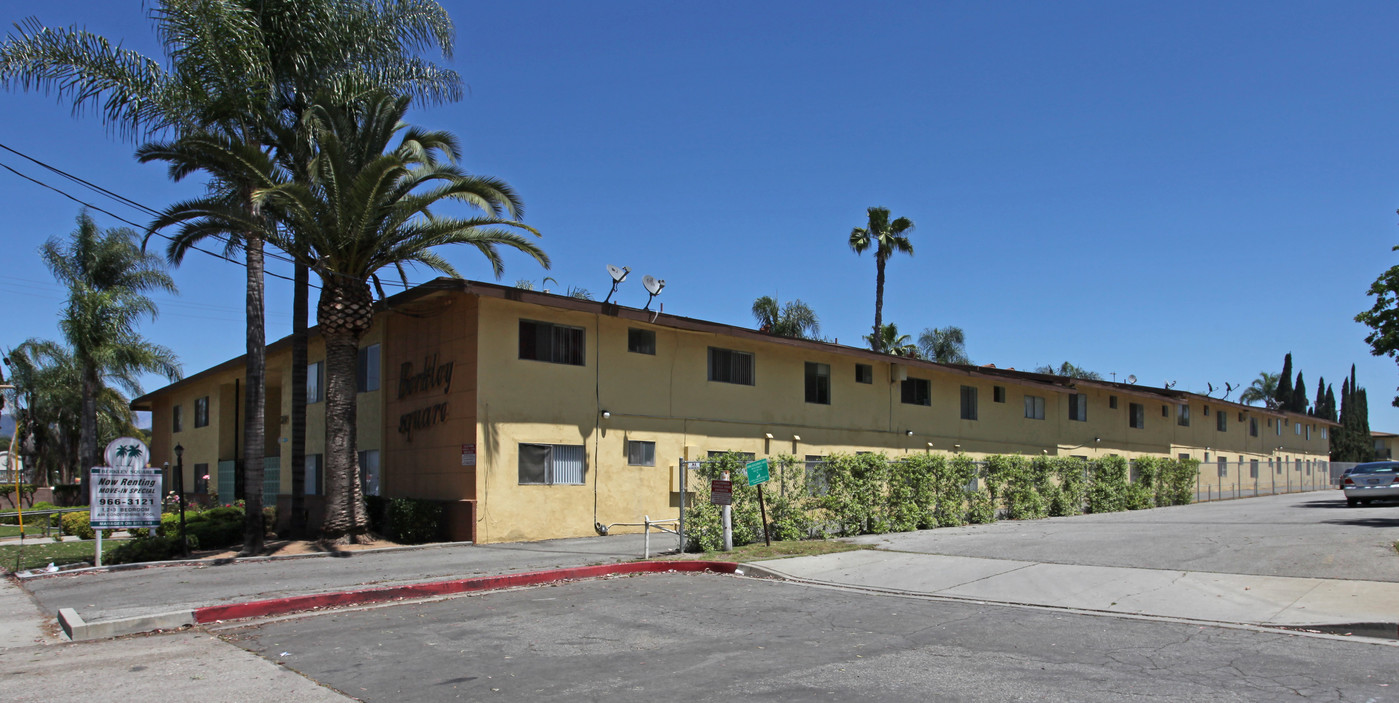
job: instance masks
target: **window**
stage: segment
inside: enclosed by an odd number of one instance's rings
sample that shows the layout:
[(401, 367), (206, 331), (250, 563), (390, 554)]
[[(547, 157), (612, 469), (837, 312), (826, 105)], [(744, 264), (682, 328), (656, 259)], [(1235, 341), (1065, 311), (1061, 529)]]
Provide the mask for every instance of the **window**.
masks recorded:
[(1217, 461), (1217, 470), (1219, 478), (1226, 478), (1228, 474), (1227, 460), (1224, 456), (1220, 456)]
[(377, 496), (381, 494), (381, 486), (380, 455), (378, 450), (367, 450), (358, 452), (361, 475), (362, 490), (365, 496)]
[(627, 449), (628, 465), (639, 466), (655, 466), (655, 442), (651, 441), (639, 441), (629, 440), (627, 443)]
[(930, 381), (925, 379), (910, 378), (901, 382), (901, 403), (930, 406), (931, 402)]
[(197, 428), (206, 427), (209, 423), (209, 396), (203, 396), (195, 400), (194, 425)]
[(172, 432), (175, 433), (181, 432), (183, 424), (182, 419), (182, 405), (175, 405), (172, 409)]
[(1309, 441), (1311, 438), (1312, 426), (1307, 424), (1306, 429), (1306, 434), (1305, 439)]
[(584, 346), (585, 337), (583, 328), (567, 326), (521, 319), (519, 325), (519, 358), (523, 360), (531, 360), (562, 364), (581, 366), (585, 365)]
[(1328, 430), (1327, 428), (1323, 426), (1321, 430), (1321, 438), (1323, 439), (1327, 439), (1328, 437)]
[(1177, 406), (1177, 423), (1179, 426), (1188, 427), (1190, 426), (1190, 410), (1189, 406), (1184, 404)]
[(1210, 408), (1208, 405), (1204, 405), (1206, 406), (1203, 406), (1203, 416), (1208, 417), (1210, 416)]
[(1043, 397), (1027, 395), (1024, 397), (1025, 415), (1026, 419), (1032, 419), (1041, 420), (1045, 419), (1045, 400)]
[(1228, 415), (1224, 412), (1216, 412), (1216, 420), (1217, 430), (1221, 432), (1227, 431), (1227, 421)]
[(1087, 422), (1087, 399), (1086, 394), (1070, 394), (1068, 397), (1068, 403), (1069, 411), (1068, 416), (1071, 421)]
[(654, 331), (650, 330), (635, 328), (629, 328), (628, 333), (628, 352), (652, 355), (656, 354), (656, 339)]
[(193, 483), (194, 493), (199, 494), (208, 494), (209, 470), (209, 463), (196, 463), (193, 467)]
[(306, 385), (307, 396), (306, 400), (308, 404), (320, 402), (324, 400), (324, 361), (307, 364), (307, 387)]
[(960, 418), (966, 420), (977, 420), (977, 388), (970, 386), (961, 386), (960, 391)]
[(366, 347), (359, 349), (357, 363), (357, 373), (356, 378), (357, 392), (362, 393), (380, 390), (380, 344), (373, 344)]
[(1161, 407), (1161, 414), (1163, 418), (1169, 418), (1169, 410), (1167, 405), (1163, 404)]
[(855, 364), (855, 378), (857, 383), (868, 384), (872, 384), (872, 366), (865, 364)]
[(755, 385), (754, 378), (754, 354), (746, 352), (710, 347), (708, 355), (708, 377), (710, 381), (730, 383), (750, 386)]
[(1275, 424), (1275, 433), (1277, 436), (1281, 436), (1282, 430), (1282, 421), (1278, 420)]
[(1294, 427), (1295, 434), (1299, 436), (1302, 434), (1302, 424), (1297, 422)]
[(825, 495), (829, 488), (825, 466), (826, 457), (822, 455), (805, 455), (804, 460), (805, 487), (808, 495)]
[(993, 403), (1006, 403), (1006, 396), (1005, 387), (1001, 386), (993, 386)]
[(1250, 436), (1255, 437), (1259, 437), (1259, 430), (1258, 423), (1256, 418), (1249, 418)]
[(553, 445), (520, 443), (518, 447), (518, 480), (521, 485), (531, 484), (540, 485), (584, 485), (585, 463), (584, 447), (580, 445)]
[(824, 404), (829, 405), (831, 401), (830, 382), (830, 365), (821, 363), (805, 362), (805, 399), (806, 403)]
[(1144, 405), (1137, 403), (1129, 403), (1129, 424), (1131, 428), (1144, 429), (1144, 417), (1145, 419)]
[(1110, 409), (1118, 409), (1118, 401), (1116, 395), (1109, 395), (1109, 405)]
[(323, 459), (323, 455), (319, 454), (305, 455), (304, 495), (324, 495)]
[(1252, 459), (1250, 462), (1250, 478), (1257, 479), (1259, 478), (1259, 473), (1260, 463), (1258, 459)]

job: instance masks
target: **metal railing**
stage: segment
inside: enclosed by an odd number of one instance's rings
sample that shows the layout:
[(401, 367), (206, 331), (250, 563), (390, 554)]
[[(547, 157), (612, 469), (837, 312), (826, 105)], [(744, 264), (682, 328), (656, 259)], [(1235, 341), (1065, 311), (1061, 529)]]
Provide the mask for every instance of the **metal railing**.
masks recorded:
[(56, 528), (50, 516), (89, 510), (87, 506), (66, 508), (14, 511), (0, 513), (0, 521), (23, 518), (25, 530), (20, 536), (27, 536), (29, 528), (41, 523), (43, 526), (43, 538), (49, 538), (52, 530)]

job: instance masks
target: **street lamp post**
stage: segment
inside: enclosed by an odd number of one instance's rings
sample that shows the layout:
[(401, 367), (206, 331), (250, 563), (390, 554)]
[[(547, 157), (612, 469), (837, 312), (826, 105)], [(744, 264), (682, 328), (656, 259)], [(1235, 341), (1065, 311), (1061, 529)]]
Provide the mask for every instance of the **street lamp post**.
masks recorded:
[(176, 472), (177, 496), (179, 503), (180, 534), (182, 550), (182, 555), (187, 558), (189, 554), (189, 550), (186, 530), (185, 499), (182, 459), (184, 448), (178, 443), (174, 448), (176, 456)]

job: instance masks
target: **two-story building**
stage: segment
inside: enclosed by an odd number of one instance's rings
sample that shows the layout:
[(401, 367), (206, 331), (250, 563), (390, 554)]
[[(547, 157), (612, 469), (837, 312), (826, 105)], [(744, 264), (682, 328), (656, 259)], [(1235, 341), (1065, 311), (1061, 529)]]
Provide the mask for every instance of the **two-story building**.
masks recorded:
[[(1326, 466), (1330, 423), (1304, 415), (1248, 406), (1177, 390), (901, 358), (836, 344), (771, 336), (751, 329), (485, 283), (440, 279), (381, 301), (359, 357), (358, 449), (367, 493), (448, 501), (454, 537), (494, 542), (591, 535), (595, 525), (674, 516), (679, 502), (679, 462), (731, 450), (761, 456), (788, 454), (811, 462), (836, 452), (1011, 454), (1065, 456), (1190, 457), (1202, 460), (1201, 485), (1219, 487), (1312, 474)], [(175, 463), (172, 448), (183, 446), (186, 485), (227, 498), (239, 491), (235, 478), (241, 451), (243, 360), (239, 357), (136, 399), (132, 407), (153, 412), (152, 461)], [(290, 464), (290, 342), (285, 338), (268, 347), (266, 495), (279, 495), (284, 506), (291, 491)], [(322, 346), (311, 330), (306, 490), (314, 514), (323, 486), (324, 369)]]

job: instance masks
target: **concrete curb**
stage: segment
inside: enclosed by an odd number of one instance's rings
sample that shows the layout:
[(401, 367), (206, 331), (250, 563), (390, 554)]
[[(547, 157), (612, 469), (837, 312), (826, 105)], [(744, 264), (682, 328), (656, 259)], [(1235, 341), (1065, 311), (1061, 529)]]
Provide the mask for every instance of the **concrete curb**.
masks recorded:
[(59, 624), (73, 641), (114, 637), (199, 624), (308, 611), (324, 608), (337, 607), (538, 585), (569, 580), (628, 574), (678, 572), (742, 573), (740, 565), (732, 562), (696, 561), (646, 561), (565, 568), (491, 576), (307, 595), (204, 607), (188, 610), (88, 623), (72, 608), (60, 608), (58, 615)]

